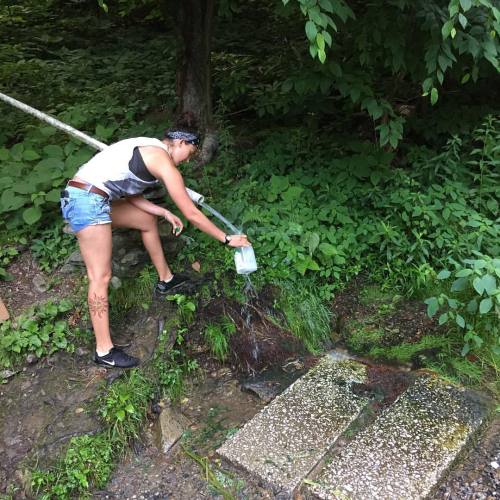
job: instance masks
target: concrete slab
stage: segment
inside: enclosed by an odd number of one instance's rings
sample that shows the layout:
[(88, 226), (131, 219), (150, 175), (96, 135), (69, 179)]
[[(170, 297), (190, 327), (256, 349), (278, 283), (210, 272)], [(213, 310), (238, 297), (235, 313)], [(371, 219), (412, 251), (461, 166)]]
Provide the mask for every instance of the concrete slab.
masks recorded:
[(352, 383), (365, 383), (366, 369), (364, 365), (352, 360), (335, 361), (327, 355), (311, 370), (293, 384), (251, 420), (237, 433), (226, 441), (218, 451), (220, 455), (265, 482), (281, 499), (290, 496), (303, 479), (325, 454), (338, 437), (360, 413), (364, 406), (368, 403), (368, 399), (354, 394), (351, 390)]
[(423, 499), (432, 493), (433, 488), (467, 443), (468, 439), (478, 430), (487, 417), (489, 409), (484, 399), (476, 394), (433, 377), (423, 376), (404, 392), (395, 403), (381, 414), (370, 426), (365, 429), (321, 470), (306, 489), (306, 496), (321, 499), (406, 500)]

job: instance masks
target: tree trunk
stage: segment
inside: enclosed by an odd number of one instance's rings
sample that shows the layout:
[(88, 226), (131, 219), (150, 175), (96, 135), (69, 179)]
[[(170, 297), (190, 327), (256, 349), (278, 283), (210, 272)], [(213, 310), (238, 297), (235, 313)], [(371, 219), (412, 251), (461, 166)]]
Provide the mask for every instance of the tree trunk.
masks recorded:
[(176, 11), (178, 20), (179, 48), (179, 61), (177, 73), (177, 91), (178, 105), (176, 114), (178, 126), (192, 127), (200, 131), (203, 137), (199, 163), (203, 165), (211, 160), (215, 154), (217, 147), (217, 139), (212, 112), (212, 92), (210, 58), (214, 16), (215, 0), (186, 0), (177, 3)]

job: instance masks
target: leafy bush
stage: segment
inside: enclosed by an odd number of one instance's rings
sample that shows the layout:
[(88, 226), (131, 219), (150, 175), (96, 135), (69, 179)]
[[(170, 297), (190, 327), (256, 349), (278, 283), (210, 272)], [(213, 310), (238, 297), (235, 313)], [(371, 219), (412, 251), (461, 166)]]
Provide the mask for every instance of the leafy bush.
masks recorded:
[(9, 280), (13, 278), (5, 269), (18, 254), (19, 256), (19, 252), (15, 246), (8, 245), (0, 247), (0, 280)]
[(49, 301), (44, 304), (32, 307), (29, 311), (12, 320), (5, 321), (0, 324), (0, 365), (7, 367), (11, 366), (20, 356), (29, 353), (33, 353), (38, 357), (49, 354), (59, 350), (73, 351), (74, 346), (70, 340), (70, 332), (67, 322), (60, 318), (74, 306), (69, 300), (62, 300), (58, 302)]
[(74, 236), (63, 233), (63, 221), (61, 220), (46, 229), (42, 230), (38, 236), (32, 240), (31, 246), (31, 250), (41, 269), (45, 271), (50, 271), (65, 262), (68, 257), (76, 248), (76, 240)]
[(110, 435), (110, 439), (124, 445), (132, 438), (137, 436), (138, 431), (147, 409), (150, 401), (153, 395), (153, 388), (151, 384), (139, 370), (133, 370), (130, 375), (126, 380), (115, 382), (102, 396), (99, 413), (107, 425)]
[[(499, 251), (498, 205), (495, 195), (498, 177), (499, 151), (494, 145), (500, 141), (500, 121), (491, 117), (470, 136), (452, 138), (443, 152), (437, 153), (421, 148), (412, 148), (405, 165), (395, 166), (395, 155), (367, 143), (347, 142), (339, 147), (303, 129), (267, 132), (262, 141), (242, 158), (243, 165), (233, 165), (222, 172), (214, 165), (207, 167), (207, 175), (198, 180), (200, 191), (213, 194), (221, 211), (231, 220), (241, 223), (253, 242), (261, 272), (254, 276), (262, 282), (292, 281), (303, 288), (305, 282), (312, 283), (321, 298), (327, 298), (354, 275), (365, 269), (378, 281), (386, 281), (389, 286), (411, 294), (435, 278), (434, 268), (442, 266), (448, 257), (465, 258), (475, 250), (495, 256)], [(225, 255), (211, 243), (201, 243), (214, 263), (222, 258), (229, 267), (231, 254)], [(185, 249), (185, 256), (192, 252), (200, 252), (200, 246)]]
[(493, 353), (500, 356), (500, 329), (499, 325), (500, 313), (500, 259), (476, 253), (477, 259), (464, 259), (462, 263), (451, 260), (452, 264), (455, 268), (453, 272), (447, 269), (440, 272), (437, 277), (442, 280), (447, 280), (453, 276), (454, 278), (448, 292), (426, 299), (428, 315), (432, 318), (440, 309), (439, 324), (449, 324), (451, 329), (463, 333), (464, 344), (461, 355), (465, 356), (471, 349), (480, 349), (484, 344), (493, 349)]

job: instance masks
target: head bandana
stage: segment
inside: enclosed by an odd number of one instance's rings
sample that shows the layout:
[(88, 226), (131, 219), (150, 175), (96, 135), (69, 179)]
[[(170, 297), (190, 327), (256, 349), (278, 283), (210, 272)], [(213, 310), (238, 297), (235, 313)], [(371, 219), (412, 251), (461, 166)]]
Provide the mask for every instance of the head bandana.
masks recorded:
[(166, 133), (165, 137), (172, 140), (179, 139), (179, 140), (183, 140), (188, 143), (198, 146), (200, 142), (199, 136), (197, 134), (181, 131), (171, 131)]

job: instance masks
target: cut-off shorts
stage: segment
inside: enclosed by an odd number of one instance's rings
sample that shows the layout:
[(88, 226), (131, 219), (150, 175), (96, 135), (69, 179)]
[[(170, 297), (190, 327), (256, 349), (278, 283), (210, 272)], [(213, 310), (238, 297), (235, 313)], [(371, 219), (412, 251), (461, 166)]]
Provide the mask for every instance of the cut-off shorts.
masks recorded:
[(105, 198), (98, 194), (74, 187), (68, 186), (61, 193), (61, 210), (64, 220), (68, 222), (73, 232), (76, 233), (81, 230), (90, 225), (107, 224), (111, 223), (111, 206), (109, 198)]

